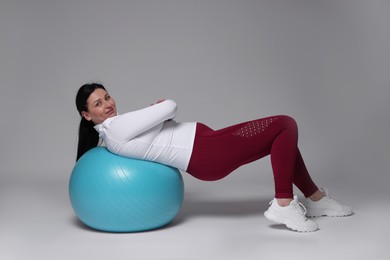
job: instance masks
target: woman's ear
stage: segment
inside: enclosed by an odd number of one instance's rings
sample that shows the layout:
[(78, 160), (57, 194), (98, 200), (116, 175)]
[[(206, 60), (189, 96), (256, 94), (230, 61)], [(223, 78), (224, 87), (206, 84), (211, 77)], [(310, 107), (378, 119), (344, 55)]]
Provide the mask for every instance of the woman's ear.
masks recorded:
[(88, 112), (84, 111), (83, 110), (81, 114), (87, 121), (91, 121), (92, 119)]

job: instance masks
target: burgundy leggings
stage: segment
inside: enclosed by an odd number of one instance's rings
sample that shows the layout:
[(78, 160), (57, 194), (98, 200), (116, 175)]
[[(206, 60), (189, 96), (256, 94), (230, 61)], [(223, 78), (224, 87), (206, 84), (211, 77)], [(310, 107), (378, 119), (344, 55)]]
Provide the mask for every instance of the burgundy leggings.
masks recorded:
[(275, 198), (293, 198), (293, 183), (307, 198), (311, 195), (318, 189), (310, 177), (299, 150), (297, 146), (298, 134), (297, 124), (294, 119), (288, 116), (280, 115), (246, 122), (218, 130), (214, 130), (203, 124), (197, 123), (193, 152), (187, 170), (188, 173), (199, 179), (209, 181), (218, 180), (223, 178), (242, 165), (255, 161), (270, 154), (275, 186)]

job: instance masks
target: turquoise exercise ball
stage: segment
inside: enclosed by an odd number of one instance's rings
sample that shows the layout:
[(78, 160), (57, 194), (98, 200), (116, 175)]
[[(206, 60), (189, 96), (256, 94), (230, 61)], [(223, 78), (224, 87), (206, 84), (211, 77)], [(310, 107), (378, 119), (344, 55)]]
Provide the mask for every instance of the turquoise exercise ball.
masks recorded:
[(104, 147), (96, 147), (84, 154), (77, 162), (71, 174), (69, 185), (69, 195), (71, 204), (78, 218), (85, 224), (94, 229), (111, 232), (134, 232), (150, 230), (163, 226), (171, 222), (180, 211), (184, 195), (184, 186), (182, 177), (178, 169), (154, 162), (132, 159), (116, 155), (110, 152)]

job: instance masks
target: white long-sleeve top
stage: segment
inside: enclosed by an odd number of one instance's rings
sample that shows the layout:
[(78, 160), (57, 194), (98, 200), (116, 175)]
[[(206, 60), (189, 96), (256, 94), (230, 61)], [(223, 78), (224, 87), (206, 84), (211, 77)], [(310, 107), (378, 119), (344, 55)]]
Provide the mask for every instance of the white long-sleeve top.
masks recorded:
[(134, 111), (106, 119), (103, 123), (95, 125), (95, 128), (98, 132), (108, 150), (116, 154), (127, 157), (138, 159), (153, 161), (172, 166), (182, 170), (186, 171), (189, 163), (192, 152), (196, 128), (196, 122), (179, 123), (172, 120), (176, 116), (177, 104), (172, 100), (166, 100), (162, 102), (146, 108)]

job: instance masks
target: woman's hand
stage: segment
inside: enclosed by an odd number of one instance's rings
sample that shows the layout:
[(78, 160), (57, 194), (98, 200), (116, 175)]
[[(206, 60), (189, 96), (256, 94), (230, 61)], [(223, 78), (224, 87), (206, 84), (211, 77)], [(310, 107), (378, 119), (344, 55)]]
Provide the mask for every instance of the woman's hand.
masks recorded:
[(167, 99), (158, 99), (155, 103), (151, 104), (151, 106), (162, 102), (166, 100)]

